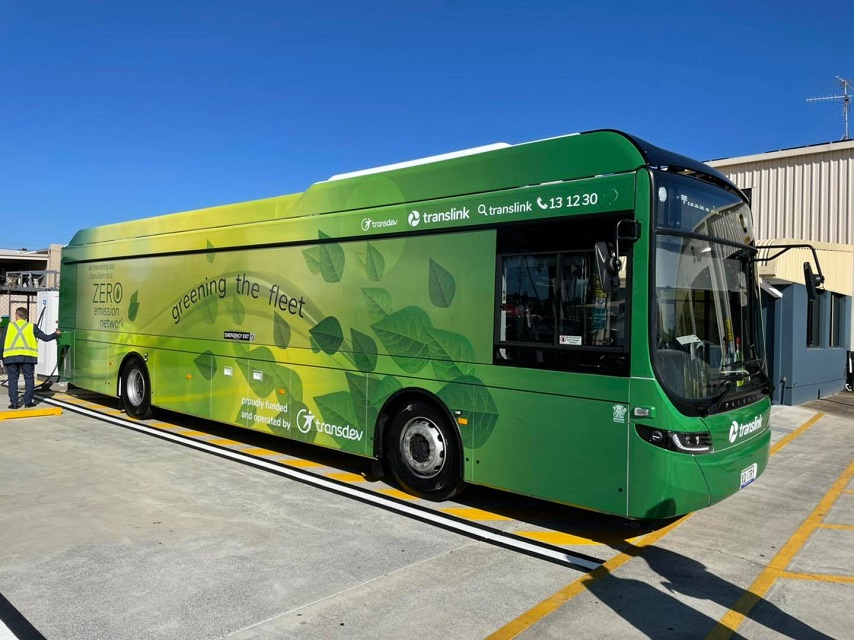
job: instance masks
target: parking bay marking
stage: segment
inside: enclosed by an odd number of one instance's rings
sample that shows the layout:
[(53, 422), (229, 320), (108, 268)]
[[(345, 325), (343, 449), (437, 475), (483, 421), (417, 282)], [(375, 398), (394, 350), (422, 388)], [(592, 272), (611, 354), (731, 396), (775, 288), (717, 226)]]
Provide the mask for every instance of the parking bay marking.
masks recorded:
[[(508, 640), (515, 637), (561, 607), (573, 598), (587, 589), (589, 585), (607, 576), (634, 557), (640, 554), (643, 548), (653, 544), (694, 514), (690, 513), (674, 521), (665, 527), (649, 534), (618, 555), (603, 563), (600, 567), (568, 585), (490, 635), (486, 640)], [(779, 441), (771, 448), (770, 455), (773, 456), (788, 444), (816, 423), (825, 414), (819, 411), (815, 416)]]

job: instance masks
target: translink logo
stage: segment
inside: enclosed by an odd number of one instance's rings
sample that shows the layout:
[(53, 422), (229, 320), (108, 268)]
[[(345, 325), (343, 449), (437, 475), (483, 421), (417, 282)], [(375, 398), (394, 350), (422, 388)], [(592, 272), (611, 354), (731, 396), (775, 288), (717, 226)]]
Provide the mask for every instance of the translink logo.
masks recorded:
[(737, 438), (753, 433), (761, 429), (762, 425), (762, 420), (761, 416), (756, 416), (753, 420), (747, 423), (740, 424), (736, 421), (732, 422), (729, 433), (729, 442), (734, 443)]
[(431, 213), (421, 212), (417, 210), (413, 210), (408, 217), (409, 226), (416, 227), (421, 223), (430, 224), (444, 222), (450, 222), (470, 219), (470, 211), (465, 205), (461, 208), (453, 207), (446, 211)]

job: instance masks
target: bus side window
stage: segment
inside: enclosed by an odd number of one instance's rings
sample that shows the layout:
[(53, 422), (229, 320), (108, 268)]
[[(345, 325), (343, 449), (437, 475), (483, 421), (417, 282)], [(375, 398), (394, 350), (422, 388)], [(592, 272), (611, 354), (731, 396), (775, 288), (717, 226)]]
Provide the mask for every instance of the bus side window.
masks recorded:
[(581, 346), (624, 346), (625, 320), (624, 288), (620, 288), (609, 294), (602, 290), (595, 268), (593, 253), (585, 253), (561, 255), (561, 322), (559, 332), (559, 344)]
[(553, 253), (540, 255), (528, 255), (508, 256), (503, 259), (502, 270), (502, 306), (500, 316), (500, 341), (540, 343), (553, 344), (555, 317), (555, 300), (554, 285), (556, 266), (556, 257)]
[(498, 323), (499, 343), (532, 343), (556, 348), (610, 346), (625, 346), (625, 291), (622, 287), (609, 294), (602, 291), (596, 272), (592, 251), (584, 252), (515, 255), (500, 257), (500, 295), (501, 305)]

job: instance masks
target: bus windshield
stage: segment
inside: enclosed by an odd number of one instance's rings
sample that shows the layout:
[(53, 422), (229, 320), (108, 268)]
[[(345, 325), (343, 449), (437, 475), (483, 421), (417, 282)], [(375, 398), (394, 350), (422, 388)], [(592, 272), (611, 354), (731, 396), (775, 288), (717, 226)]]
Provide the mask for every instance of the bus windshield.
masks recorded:
[(758, 282), (755, 269), (752, 221), (749, 208), (736, 194), (689, 177), (657, 174), (657, 207), (655, 257), (655, 294), (657, 321), (654, 325), (654, 363), (659, 378), (671, 395), (701, 410), (711, 411), (730, 395), (767, 389), (764, 346), (760, 316)]

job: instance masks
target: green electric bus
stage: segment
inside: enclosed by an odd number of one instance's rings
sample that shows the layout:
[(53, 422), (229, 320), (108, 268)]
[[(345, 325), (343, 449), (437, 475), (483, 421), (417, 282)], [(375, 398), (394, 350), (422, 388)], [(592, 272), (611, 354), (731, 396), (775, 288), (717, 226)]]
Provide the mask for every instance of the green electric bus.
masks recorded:
[(119, 396), (129, 417), (145, 420), (158, 407), (381, 460), (403, 489), (427, 499), (446, 500), (469, 482), (638, 520), (669, 517), (706, 507), (746, 487), (762, 473), (769, 458), (771, 386), (766, 374), (753, 222), (746, 198), (732, 182), (710, 167), (618, 131), (600, 130), (517, 145), (497, 145), (333, 177), (302, 193), (80, 230), (62, 253), (61, 314), (64, 378), (77, 387)]

